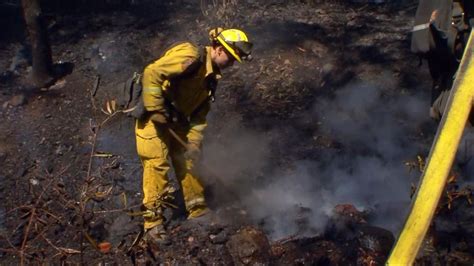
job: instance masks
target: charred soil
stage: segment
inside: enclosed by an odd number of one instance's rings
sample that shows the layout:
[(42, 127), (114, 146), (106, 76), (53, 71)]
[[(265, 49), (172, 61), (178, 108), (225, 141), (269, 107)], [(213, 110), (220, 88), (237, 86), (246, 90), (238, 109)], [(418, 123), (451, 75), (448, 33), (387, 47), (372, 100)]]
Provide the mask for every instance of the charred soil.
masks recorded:
[[(428, 119), (430, 77), (426, 66), (419, 66), (417, 58), (409, 50), (409, 35), (416, 7), (415, 1), (399, 1), (395, 4), (358, 1), (189, 1), (144, 1), (126, 1), (116, 6), (88, 6), (79, 0), (64, 6), (58, 0), (43, 6), (51, 16), (49, 26), (54, 62), (73, 64), (73, 71), (48, 88), (31, 88), (25, 80), (29, 70), (28, 49), (23, 45), (21, 11), (14, 0), (0, 6), (6, 30), (0, 41), (0, 201), (0, 264), (78, 263), (127, 265), (147, 263), (240, 265), (245, 264), (383, 265), (409, 207), (411, 186), (417, 182), (418, 155), (427, 156), (437, 126)], [(254, 61), (225, 70), (209, 120), (201, 172), (215, 220), (199, 223), (185, 220), (178, 190), (174, 204), (178, 206), (167, 210), (167, 229), (173, 243), (169, 246), (133, 245), (141, 231), (141, 165), (135, 152), (134, 121), (114, 105), (117, 86), (157, 57), (172, 43), (183, 39), (206, 45), (207, 30), (217, 26), (245, 28), (254, 42)], [(474, 263), (474, 225), (470, 189), (464, 185), (470, 180), (462, 173), (470, 158), (458, 167), (457, 180), (452, 179), (418, 261), (421, 265), (435, 263)], [(339, 176), (355, 177), (364, 175), (396, 178), (406, 175), (400, 185), (406, 191), (399, 196), (404, 204), (381, 202), (387, 205), (368, 204), (386, 195), (371, 193), (383, 184), (394, 185), (388, 179), (359, 183), (371, 192), (353, 200), (347, 191), (330, 190), (349, 181)], [(300, 174), (300, 165), (308, 165), (311, 188), (301, 188), (319, 200), (285, 197), (289, 179)], [(406, 113), (395, 108), (400, 101), (413, 98), (423, 99), (412, 104)], [(275, 199), (277, 218), (258, 208)], [(387, 123), (395, 123), (396, 132), (374, 131)], [(278, 217), (292, 222), (292, 230), (278, 223)], [(391, 227), (380, 221), (383, 216), (396, 219)], [(384, 141), (393, 135), (398, 134), (394, 145)], [(335, 184), (329, 190), (318, 189), (325, 183)], [(360, 113), (352, 106), (369, 106)], [(390, 172), (394, 164), (405, 170)], [(365, 164), (357, 158), (370, 159), (371, 164)], [(382, 115), (372, 120), (373, 113)], [(267, 190), (273, 186), (281, 189)]]

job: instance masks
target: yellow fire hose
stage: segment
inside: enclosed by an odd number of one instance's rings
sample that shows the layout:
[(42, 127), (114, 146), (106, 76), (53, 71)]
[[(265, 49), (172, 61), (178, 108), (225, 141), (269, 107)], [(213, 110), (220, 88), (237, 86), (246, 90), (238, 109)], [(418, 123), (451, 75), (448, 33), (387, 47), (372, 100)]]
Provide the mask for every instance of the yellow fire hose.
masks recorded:
[(472, 56), (474, 49), (472, 38), (473, 33), (471, 32), (447, 105), (428, 158), (426, 167), (422, 176), (418, 190), (411, 207), (411, 211), (392, 251), (386, 265), (409, 265), (413, 264), (430, 224), (445, 186), (450, 170), (472, 106), (472, 101), (474, 94), (474, 60)]

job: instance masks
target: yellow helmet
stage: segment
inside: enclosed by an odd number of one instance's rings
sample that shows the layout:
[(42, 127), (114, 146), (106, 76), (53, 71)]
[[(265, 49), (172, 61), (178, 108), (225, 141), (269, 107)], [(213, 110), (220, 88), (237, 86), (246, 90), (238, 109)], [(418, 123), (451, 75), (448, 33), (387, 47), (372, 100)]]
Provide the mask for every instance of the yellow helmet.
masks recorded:
[(240, 63), (244, 60), (251, 60), (251, 50), (253, 45), (248, 39), (247, 35), (243, 31), (236, 29), (227, 29), (222, 31), (218, 34), (216, 38), (219, 43)]

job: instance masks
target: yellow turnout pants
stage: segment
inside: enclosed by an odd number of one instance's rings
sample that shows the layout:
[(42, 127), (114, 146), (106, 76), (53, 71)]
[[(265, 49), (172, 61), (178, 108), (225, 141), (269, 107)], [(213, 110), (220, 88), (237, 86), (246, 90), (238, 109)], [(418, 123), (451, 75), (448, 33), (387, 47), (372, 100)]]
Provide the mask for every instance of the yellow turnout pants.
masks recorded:
[[(163, 194), (168, 185), (168, 172), (170, 168), (169, 156), (175, 171), (177, 179), (181, 186), (184, 197), (185, 206), (188, 213), (192, 212), (195, 208), (206, 208), (203, 186), (197, 177), (191, 173), (193, 162), (184, 158), (185, 149), (169, 132), (167, 126), (155, 126), (152, 121), (147, 121), (143, 122), (137, 121), (135, 130), (136, 134), (136, 139), (137, 151), (143, 166), (143, 205), (149, 210), (153, 211), (162, 210), (162, 206), (157, 201), (158, 197)], [(150, 217), (145, 217), (144, 228), (149, 229), (163, 223), (163, 216), (160, 214)], [(176, 133), (184, 140), (186, 140), (186, 132), (175, 129)]]

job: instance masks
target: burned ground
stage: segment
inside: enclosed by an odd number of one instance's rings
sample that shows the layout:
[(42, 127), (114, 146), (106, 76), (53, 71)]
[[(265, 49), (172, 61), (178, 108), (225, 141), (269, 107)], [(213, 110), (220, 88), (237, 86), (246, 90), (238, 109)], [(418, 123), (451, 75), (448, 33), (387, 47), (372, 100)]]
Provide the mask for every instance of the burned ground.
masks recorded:
[[(31, 89), (24, 81), (28, 71), (28, 51), (21, 44), (21, 13), (15, 1), (2, 6), (3, 22), (9, 26), (0, 43), (1, 89), (0, 157), (1, 167), (0, 253), (2, 264), (59, 262), (90, 264), (107, 263), (126, 265), (140, 262), (182, 264), (269, 264), (364, 265), (383, 264), (402, 225), (410, 203), (411, 192), (418, 179), (420, 166), (427, 155), (437, 126), (428, 119), (430, 77), (426, 65), (418, 66), (418, 60), (409, 50), (409, 40), (416, 4), (412, 0), (377, 4), (340, 1), (249, 1), (182, 1), (155, 3), (151, 1), (122, 1), (135, 3), (127, 6), (86, 6), (62, 7), (60, 1), (52, 1), (45, 8), (51, 14), (50, 35), (55, 62), (74, 63), (73, 72), (49, 88)], [(244, 28), (255, 42), (254, 61), (225, 70), (209, 120), (201, 165), (202, 177), (207, 186), (209, 202), (218, 219), (212, 223), (202, 224), (185, 221), (180, 210), (166, 211), (173, 245), (145, 250), (130, 247), (140, 230), (141, 166), (135, 151), (133, 120), (120, 112), (108, 111), (105, 104), (115, 98), (117, 85), (160, 55), (169, 44), (183, 39), (206, 45), (207, 30), (220, 25)], [(455, 169), (456, 179), (452, 178), (432, 228), (418, 260), (420, 264), (473, 263), (474, 238), (469, 174), (472, 170), (468, 133)], [(112, 249), (100, 248), (100, 243), (110, 243)]]

